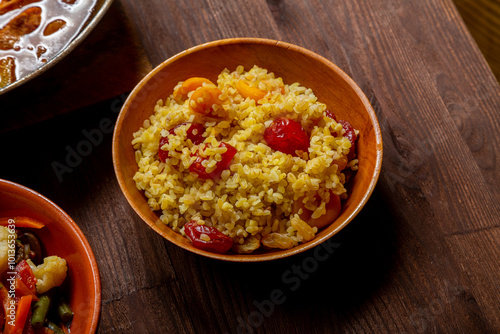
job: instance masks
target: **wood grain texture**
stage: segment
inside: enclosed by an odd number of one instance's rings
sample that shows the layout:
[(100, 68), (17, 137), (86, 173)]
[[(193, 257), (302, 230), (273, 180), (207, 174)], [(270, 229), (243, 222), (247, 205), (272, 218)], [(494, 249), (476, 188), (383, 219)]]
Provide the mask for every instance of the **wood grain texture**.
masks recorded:
[(465, 23), (478, 45), (485, 58), (490, 66), (498, 81), (500, 81), (500, 3), (496, 0), (453, 0), (456, 6)]
[[(102, 140), (78, 161), (71, 161), (71, 172), (63, 173), (61, 183), (53, 167), (54, 160), (68, 165), (68, 151), (83, 149), (83, 141), (90, 141), (83, 132), (98, 129), (103, 119), (115, 122), (117, 108), (124, 100), (119, 97), (29, 126), (20, 126), (16, 117), (7, 118), (1, 127), (0, 142), (16, 143), (3, 148), (3, 156), (17, 164), (1, 161), (0, 176), (33, 188), (55, 201), (74, 218), (88, 238), (99, 264), (103, 288), (103, 304), (100, 333), (354, 333), (496, 333), (500, 331), (499, 239), (500, 221), (500, 139), (495, 134), (500, 128), (500, 88), (451, 0), (328, 1), (310, 0), (267, 0), (140, 1), (121, 0), (127, 20), (138, 35), (151, 64), (156, 65), (176, 53), (199, 43), (229, 37), (264, 37), (278, 39), (305, 47), (333, 61), (355, 80), (370, 100), (380, 121), (384, 142), (384, 162), (378, 186), (366, 206), (351, 224), (330, 240), (314, 249), (290, 258), (267, 263), (249, 264), (229, 263), (203, 258), (185, 251), (165, 241), (145, 225), (129, 206), (120, 191), (112, 169), (110, 131), (102, 131)], [(43, 146), (27, 154), (25, 148), (44, 137)]]

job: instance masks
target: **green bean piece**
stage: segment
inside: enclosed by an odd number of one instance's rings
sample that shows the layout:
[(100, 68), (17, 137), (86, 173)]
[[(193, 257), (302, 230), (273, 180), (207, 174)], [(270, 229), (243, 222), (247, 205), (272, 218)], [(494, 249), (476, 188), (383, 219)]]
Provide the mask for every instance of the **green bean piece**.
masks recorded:
[(63, 330), (58, 326), (54, 323), (50, 321), (47, 321), (47, 327), (53, 330), (55, 334), (65, 334)]
[(38, 265), (40, 263), (41, 259), (41, 255), (42, 251), (40, 242), (37, 236), (31, 233), (25, 231), (24, 235), (26, 238), (28, 243), (29, 243), (31, 250), (35, 253), (35, 257), (33, 258), (33, 262)]
[(57, 307), (57, 311), (59, 316), (62, 321), (62, 322), (66, 323), (72, 320), (74, 314), (68, 303), (61, 297), (59, 300)]
[(52, 301), (52, 293), (46, 293), (39, 297), (39, 300), (35, 304), (33, 308), (32, 320), (31, 320), (33, 327), (37, 329), (42, 328), (45, 322), (46, 317), (51, 305)]

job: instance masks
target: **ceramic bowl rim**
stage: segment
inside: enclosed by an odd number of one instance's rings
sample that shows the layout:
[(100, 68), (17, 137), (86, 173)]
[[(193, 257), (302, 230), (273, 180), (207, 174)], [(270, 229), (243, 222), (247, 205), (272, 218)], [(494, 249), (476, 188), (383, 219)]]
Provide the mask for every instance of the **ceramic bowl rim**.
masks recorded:
[(16, 193), (19, 195), (34, 201), (38, 200), (43, 202), (47, 207), (51, 207), (61, 219), (56, 221), (59, 223), (64, 222), (77, 237), (86, 253), (82, 255), (87, 259), (88, 259), (90, 264), (93, 284), (92, 287), (96, 298), (92, 302), (94, 309), (91, 318), (86, 321), (91, 323), (89, 334), (90, 333), (96, 333), (100, 318), (101, 308), (101, 283), (99, 271), (95, 256), (87, 239), (74, 220), (63, 210), (59, 206), (43, 195), (23, 185), (4, 179), (0, 179), (0, 188), (6, 189), (12, 193)]

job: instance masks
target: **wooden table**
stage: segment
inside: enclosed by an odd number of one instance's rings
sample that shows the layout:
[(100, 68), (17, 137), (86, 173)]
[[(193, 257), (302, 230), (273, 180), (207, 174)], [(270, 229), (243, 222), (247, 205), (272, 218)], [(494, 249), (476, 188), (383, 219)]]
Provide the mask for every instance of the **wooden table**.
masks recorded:
[[(102, 308), (99, 333), (500, 333), (500, 325), (500, 99), (499, 86), (450, 0), (336, 0), (275, 0), (147, 1), (117, 0), (99, 26), (76, 51), (40, 78), (0, 98), (2, 156), (0, 177), (28, 186), (51, 198), (73, 217), (89, 240), (97, 258), (102, 281)], [(380, 179), (373, 195), (359, 216), (325, 245), (322, 253), (314, 250), (272, 263), (239, 264), (207, 259), (175, 247), (148, 228), (129, 206), (118, 187), (111, 161), (111, 130), (124, 98), (141, 77), (154, 66), (178, 52), (200, 43), (229, 37), (264, 37), (297, 44), (319, 53), (338, 65), (358, 83), (373, 105), (381, 125), (384, 141), (384, 160)], [(55, 171), (56, 162), (70, 167), (63, 173)]]

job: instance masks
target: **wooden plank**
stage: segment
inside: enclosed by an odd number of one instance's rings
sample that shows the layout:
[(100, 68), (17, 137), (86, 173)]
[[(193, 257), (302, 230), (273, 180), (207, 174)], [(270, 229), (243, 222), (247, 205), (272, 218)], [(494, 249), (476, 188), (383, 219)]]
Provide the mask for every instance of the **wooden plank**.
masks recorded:
[(500, 287), (499, 283), (500, 263), (500, 227), (493, 228), (472, 233), (464, 233), (452, 234), (446, 237), (446, 241), (455, 252), (457, 257), (464, 259), (462, 263), (475, 263), (476, 265), (463, 266), (463, 270), (465, 271), (470, 282), (467, 284), (468, 288), (461, 293), (459, 297), (462, 304), (477, 308), (477, 312), (473, 314), (476, 318), (482, 314), (486, 314), (491, 318), (489, 322), (491, 324), (485, 332), (495, 332), (500, 322), (500, 315), (497, 308), (500, 304)]
[[(498, 224), (498, 174), (493, 153), (498, 148), (498, 140), (471, 142), (471, 132), (460, 126), (461, 119), (470, 123), (469, 110), (462, 114), (455, 108), (458, 103), (466, 109), (473, 105), (482, 116), (475, 124), (473, 134), (496, 127), (497, 121), (498, 88), (476, 49), (470, 50), (471, 39), (463, 25), (457, 22), (457, 14), (450, 2), (438, 3), (427, 1), (417, 3), (360, 1), (330, 4), (320, 1), (267, 1), (276, 26), (271, 32), (279, 30), (281, 39), (304, 46), (329, 58), (346, 70), (368, 95), (379, 115), (386, 142), (384, 168), (379, 187), (379, 195), (388, 200), (398, 222), (404, 226), (401, 234), (410, 236), (397, 249), (403, 254), (397, 263), (406, 274), (390, 272), (402, 280), (360, 306), (361, 310), (349, 309), (337, 322), (342, 330), (373, 332), (390, 332), (395, 329), (419, 333), (424, 325), (427, 330), (452, 333), (464, 329), (488, 328), (490, 310), (452, 302), (454, 297), (446, 296), (450, 283), (455, 287), (469, 284), (463, 267), (474, 268), (475, 263), (455, 257), (451, 248), (441, 246), (444, 234), (491, 228)], [(137, 28), (146, 35), (145, 46), (154, 63), (183, 48), (177, 37), (167, 43), (155, 38), (155, 44), (149, 39), (156, 34), (147, 23), (140, 23)], [(210, 35), (199, 34), (188, 37), (185, 46), (193, 46), (195, 42), (221, 38), (228, 23), (207, 20), (202, 14), (190, 13), (194, 17), (188, 34), (199, 31), (206, 25)], [(477, 88), (475, 79), (464, 83), (461, 74), (474, 73), (487, 83)], [(443, 304), (444, 310), (437, 316), (426, 311), (429, 305)], [(279, 328), (281, 311), (276, 311), (275, 322), (265, 322), (272, 328)], [(301, 318), (296, 308), (287, 303), (287, 310), (294, 318)], [(328, 323), (328, 314), (319, 312), (325, 330)], [(204, 291), (193, 282), (192, 294)], [(265, 24), (269, 21), (269, 13), (262, 11)], [(293, 324), (303, 331), (307, 331), (306, 325)], [(255, 309), (250, 305), (244, 314), (248, 315)], [(416, 290), (400, 294), (413, 285)], [(450, 90), (459, 88), (460, 93), (453, 95)], [(399, 305), (390, 313), (388, 305)], [(280, 276), (277, 270), (270, 273), (272, 277)], [(394, 319), (394, 311), (404, 319)], [(462, 93), (467, 93), (464, 100), (458, 101)], [(464, 58), (469, 67), (461, 68)], [(152, 21), (151, 26), (165, 23)], [(458, 207), (446, 203), (462, 203)], [(177, 19), (169, 16), (168, 23)], [(478, 314), (473, 318), (469, 318), (470, 313)], [(250, 23), (254, 17), (245, 17)], [(267, 36), (260, 31), (257, 36)], [(489, 305), (484, 299), (480, 304)], [(479, 188), (487, 191), (472, 191)]]
[(214, 40), (235, 37), (265, 37), (275, 39), (280, 39), (280, 34), (276, 27), (272, 16), (266, 1), (262, 0), (247, 1), (243, 0), (226, 1), (208, 0), (170, 1), (155, 0), (138, 2), (131, 0), (121, 0), (128, 16), (141, 36), (146, 51), (152, 64), (156, 65), (179, 52), (196, 45)]
[(167, 333), (193, 333), (194, 329), (191, 325), (190, 320), (187, 316), (186, 307), (183, 301), (182, 292), (175, 282), (167, 282), (154, 286), (133, 291), (119, 299), (103, 301), (102, 316), (98, 331), (100, 333), (152, 333), (159, 329)]
[(500, 3), (496, 0), (453, 0), (463, 19), (486, 59), (497, 79), (500, 80), (500, 60), (498, 55), (500, 54)]
[[(454, 333), (495, 332), (500, 330), (498, 311), (499, 239), (499, 170), (496, 156), (500, 140), (492, 135), (499, 126), (499, 88), (450, 1), (322, 1), (316, 0), (220, 1), (212, 0), (175, 2), (122, 0), (126, 21), (134, 23), (149, 58), (154, 65), (182, 50), (202, 42), (226, 37), (249, 36), (276, 38), (306, 47), (332, 60), (353, 77), (370, 99), (381, 123), (385, 144), (384, 165), (380, 181), (371, 199), (353, 222), (332, 239), (317, 248), (290, 258), (268, 263), (245, 264), (221, 262), (200, 257), (173, 246), (150, 230), (132, 210), (120, 192), (113, 173), (110, 148), (111, 132), (123, 95), (28, 127), (9, 119), (0, 133), (0, 142), (17, 142), (3, 148), (3, 155), (16, 163), (0, 163), (0, 176), (23, 184), (48, 195), (73, 217), (89, 240), (96, 255), (101, 273), (103, 292), (103, 308), (99, 332), (262, 333)], [(63, 173), (53, 168), (56, 161), (70, 169)], [(33, 146), (43, 139), (43, 147)]]

